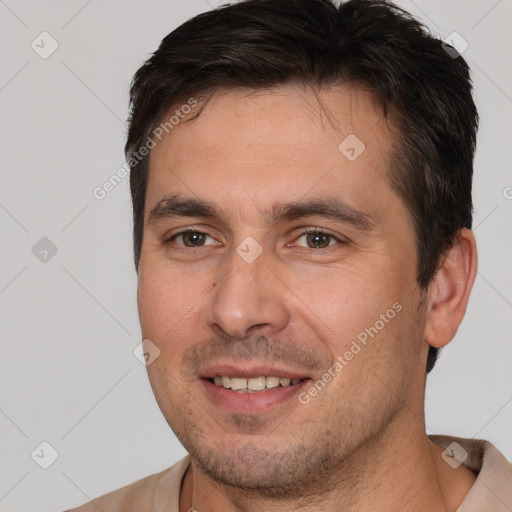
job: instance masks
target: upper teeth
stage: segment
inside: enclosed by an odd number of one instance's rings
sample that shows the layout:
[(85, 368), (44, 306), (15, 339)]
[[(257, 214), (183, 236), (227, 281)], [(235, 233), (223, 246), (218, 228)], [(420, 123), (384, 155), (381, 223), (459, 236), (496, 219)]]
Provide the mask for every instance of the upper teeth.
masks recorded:
[(246, 389), (256, 391), (278, 387), (279, 385), (283, 386), (296, 385), (301, 379), (280, 378), (275, 376), (246, 378), (242, 378), (223, 376), (216, 376), (214, 379), (214, 383), (218, 386), (234, 390), (242, 390)]

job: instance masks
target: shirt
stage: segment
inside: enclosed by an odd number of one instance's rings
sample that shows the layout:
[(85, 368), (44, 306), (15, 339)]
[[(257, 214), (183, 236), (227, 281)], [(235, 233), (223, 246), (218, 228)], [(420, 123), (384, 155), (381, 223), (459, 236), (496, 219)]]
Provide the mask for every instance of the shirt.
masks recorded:
[[(490, 443), (483, 440), (465, 439), (447, 436), (429, 436), (430, 440), (445, 449), (456, 442), (469, 454), (463, 463), (479, 476), (456, 512), (512, 512), (512, 464)], [(179, 500), (182, 480), (190, 464), (190, 457), (187, 455), (173, 466), (159, 473), (149, 476), (67, 512), (97, 512), (99, 508), (104, 512), (179, 512)], [(448, 454), (453, 455), (453, 451), (448, 448)]]

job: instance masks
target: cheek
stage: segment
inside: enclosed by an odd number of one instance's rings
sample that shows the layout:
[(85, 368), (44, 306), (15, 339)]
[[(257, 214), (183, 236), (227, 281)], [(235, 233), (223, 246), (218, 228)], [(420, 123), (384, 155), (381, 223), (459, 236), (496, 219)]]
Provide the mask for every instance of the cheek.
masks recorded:
[(190, 340), (194, 330), (201, 329), (204, 324), (201, 312), (207, 292), (207, 287), (202, 279), (189, 275), (185, 272), (173, 272), (169, 267), (152, 265), (150, 269), (142, 269), (139, 275), (138, 298), (138, 310), (143, 337), (148, 338), (155, 342), (162, 352), (167, 352), (172, 345), (173, 351), (185, 347)]
[(184, 384), (181, 372), (181, 357), (185, 350), (199, 340), (207, 340), (207, 332), (204, 326), (202, 307), (204, 306), (205, 286), (196, 278), (184, 272), (174, 272), (164, 265), (154, 264), (139, 272), (138, 304), (142, 338), (151, 340), (160, 350), (159, 356), (147, 368), (148, 376), (156, 399), (164, 415), (168, 420), (173, 417), (168, 412), (174, 410), (183, 410), (187, 401), (183, 395)]
[[(296, 313), (314, 327), (319, 337), (330, 347), (330, 351), (336, 355), (344, 353), (352, 341), (357, 335), (375, 324), (380, 314), (384, 314), (398, 300), (399, 292), (391, 284), (383, 281), (382, 277), (368, 271), (368, 269), (363, 271), (355, 266), (346, 267), (322, 271), (308, 276), (303, 274), (289, 285), (299, 300), (296, 300)], [(381, 269), (376, 269), (377, 273), (381, 273)]]

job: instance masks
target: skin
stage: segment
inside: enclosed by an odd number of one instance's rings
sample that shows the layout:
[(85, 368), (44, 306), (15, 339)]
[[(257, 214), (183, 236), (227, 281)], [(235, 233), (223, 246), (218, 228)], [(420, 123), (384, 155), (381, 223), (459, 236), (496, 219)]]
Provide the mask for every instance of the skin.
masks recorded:
[[(289, 85), (263, 91), (236, 89), (217, 91), (197, 118), (179, 123), (152, 151), (145, 209), (145, 226), (139, 271), (138, 306), (143, 337), (151, 340), (162, 353), (148, 368), (151, 385), (165, 418), (191, 456), (192, 464), (183, 481), (179, 511), (292, 510), (455, 511), (476, 478), (464, 465), (453, 471), (441, 458), (442, 450), (426, 437), (423, 411), (426, 357), (429, 345), (442, 347), (452, 339), (462, 319), (476, 271), (476, 251), (473, 233), (462, 229), (427, 291), (416, 284), (418, 257), (410, 213), (389, 184), (390, 157), (394, 142), (393, 130), (370, 94), (359, 89), (342, 85), (326, 87), (315, 93), (305, 86)], [(241, 365), (259, 361), (301, 371), (315, 382), (351, 347), (352, 341), (397, 302), (402, 308), (307, 404), (300, 403), (296, 396), (257, 413), (228, 411), (209, 398), (199, 377), (206, 363), (226, 361)], [(369, 231), (348, 222), (316, 215), (269, 224), (266, 214), (275, 203), (338, 197), (372, 220)], [(195, 216), (174, 216), (149, 223), (149, 213), (165, 195), (198, 198), (216, 204), (224, 219)], [(365, 143), (365, 152), (350, 162), (337, 147), (351, 133)], [(263, 252), (250, 264), (235, 249), (249, 236), (257, 241)], [(304, 229), (327, 230), (318, 247)], [(173, 235), (194, 228), (209, 236), (198, 239)]]

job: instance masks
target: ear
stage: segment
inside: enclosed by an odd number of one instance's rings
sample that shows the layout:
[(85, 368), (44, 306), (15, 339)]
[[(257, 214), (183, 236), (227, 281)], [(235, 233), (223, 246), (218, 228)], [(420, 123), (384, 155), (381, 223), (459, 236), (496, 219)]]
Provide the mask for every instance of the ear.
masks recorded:
[(425, 340), (429, 345), (439, 348), (449, 343), (455, 335), (465, 313), (471, 290), (477, 273), (477, 252), (474, 234), (469, 230), (464, 228), (458, 233), (452, 246), (443, 256), (440, 266), (434, 278), (429, 285), (428, 292), (428, 304), (425, 331)]

